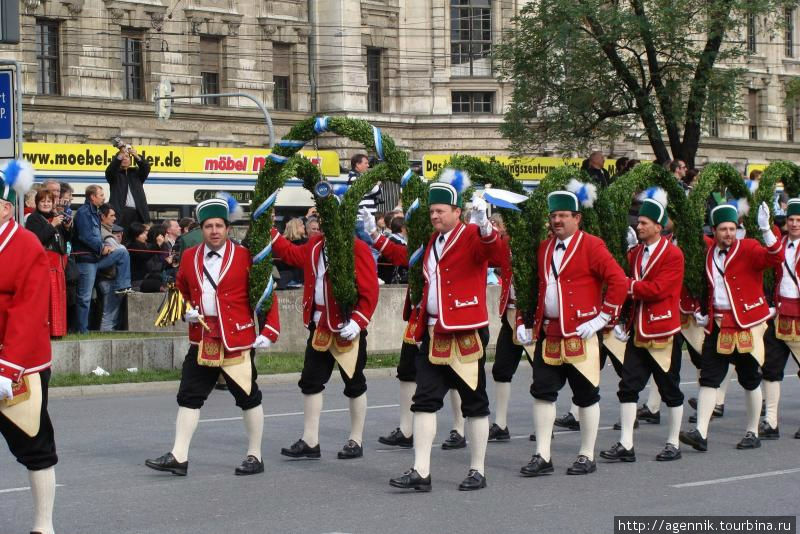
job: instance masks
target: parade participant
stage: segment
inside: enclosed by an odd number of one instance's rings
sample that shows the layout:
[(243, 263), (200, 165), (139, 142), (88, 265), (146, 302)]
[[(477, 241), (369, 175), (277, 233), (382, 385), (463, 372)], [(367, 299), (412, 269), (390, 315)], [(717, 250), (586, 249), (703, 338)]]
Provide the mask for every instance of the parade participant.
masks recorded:
[(18, 195), (23, 196), (33, 182), (33, 171), (29, 165), (12, 160), (0, 175), (0, 260), (4, 266), (0, 273), (0, 430), (12, 454), (28, 471), (34, 507), (34, 515), (31, 533), (50, 534), (54, 532), (52, 517), (55, 492), (55, 476), (54, 465), (58, 462), (52, 424), (48, 412), (48, 386), (50, 377), (51, 351), (48, 317), (49, 313), (50, 268), (47, 256), (37, 237), (14, 220), (15, 204)]
[(248, 438), (248, 447), (245, 459), (235, 470), (235, 475), (253, 475), (264, 471), (261, 450), (264, 417), (261, 392), (258, 388), (254, 349), (266, 349), (276, 342), (280, 330), (277, 297), (273, 302), (260, 333), (249, 299), (249, 274), (252, 261), (249, 251), (228, 238), (228, 229), (237, 212), (233, 198), (212, 198), (198, 204), (196, 211), (204, 242), (185, 251), (176, 279), (176, 286), (190, 307), (184, 318), (189, 324), (190, 347), (183, 364), (177, 400), (179, 407), (177, 416), (175, 441), (171, 451), (144, 463), (150, 468), (183, 476), (187, 475), (189, 446), (200, 417), (200, 409), (222, 374), (242, 414)]
[(745, 390), (747, 418), (745, 436), (737, 445), (737, 449), (750, 449), (761, 447), (758, 433), (759, 417), (762, 401), (760, 368), (764, 361), (764, 349), (763, 336), (771, 313), (763, 289), (763, 271), (770, 267), (779, 267), (784, 260), (784, 245), (773, 235), (769, 222), (769, 210), (765, 202), (759, 206), (757, 221), (766, 246), (753, 239), (736, 239), (738, 208), (730, 204), (717, 205), (711, 212), (710, 221), (714, 237), (713, 245), (709, 246), (706, 258), (706, 275), (708, 287), (708, 316), (696, 311), (695, 316), (698, 324), (705, 327), (706, 336), (702, 346), (696, 428), (680, 434), (680, 441), (699, 451), (707, 451), (708, 426), (715, 405), (716, 393), (731, 364), (735, 366), (739, 382)]
[[(778, 421), (778, 409), (784, 370), (790, 354), (794, 356), (796, 362), (800, 365), (800, 303), (800, 285), (798, 285), (798, 258), (797, 249), (800, 244), (800, 198), (789, 199), (786, 211), (786, 220), (787, 234), (782, 240), (785, 252), (785, 258), (780, 269), (776, 269), (775, 292), (775, 301), (777, 316), (770, 324), (764, 336), (765, 350), (765, 360), (763, 366), (763, 389), (766, 407), (765, 417), (759, 427), (759, 439), (778, 439), (780, 435)], [(800, 429), (794, 437), (800, 440)]]
[(661, 233), (668, 220), (666, 209), (667, 195), (661, 188), (647, 191), (640, 208), (636, 233), (641, 243), (628, 251), (628, 260), (633, 276), (628, 279), (628, 294), (633, 302), (632, 314), (627, 325), (615, 325), (614, 335), (626, 344), (619, 387), (621, 435), (619, 441), (608, 450), (599, 452), (602, 458), (616, 461), (631, 462), (636, 460), (633, 444), (633, 434), (637, 413), (638, 396), (652, 376), (661, 395), (669, 408), (669, 429), (666, 446), (655, 458), (660, 461), (678, 460), (681, 456), (678, 438), (683, 410), (683, 395), (680, 390), (681, 337), (677, 336), (681, 328), (679, 306), (684, 269), (684, 259), (681, 250), (667, 237), (662, 237)]
[[(403, 312), (403, 320), (408, 322), (403, 338), (397, 370), (397, 377), (400, 382), (400, 426), (385, 436), (381, 436), (378, 441), (385, 445), (410, 449), (413, 445), (413, 415), (411, 408), (416, 387), (416, 360), (418, 348), (414, 335), (414, 331), (419, 312), (419, 305), (413, 309), (407, 289)], [(380, 233), (374, 217), (368, 210), (361, 208), (359, 212), (359, 219), (364, 221), (364, 229), (372, 237), (375, 247), (392, 265), (408, 267), (407, 246), (396, 243)], [(458, 391), (451, 388), (450, 395), (453, 417), (453, 427), (449, 436), (442, 444), (444, 451), (467, 447), (464, 435), (464, 419), (461, 413)]]
[(461, 411), (465, 419), (471, 450), (470, 469), (458, 488), (463, 491), (476, 490), (486, 487), (484, 461), (489, 429), (488, 418), (489, 410), (484, 367), (486, 346), (488, 342), (488, 315), (486, 305), (486, 275), (489, 260), (499, 261), (503, 251), (498, 234), (488, 219), (486, 202), (477, 195), (473, 196), (469, 225), (462, 224), (463, 193), (469, 186), (469, 176), (461, 170), (445, 169), (439, 181), (430, 184), (428, 196), (429, 212), (434, 230), (422, 258), (425, 283), (414, 336), (421, 344), (416, 360), (416, 388), (411, 409), (414, 413), (414, 466), (402, 475), (389, 481), (392, 487), (425, 491), (431, 490), (430, 457), (436, 430), (436, 412), (443, 407), (443, 400), (449, 389), (457, 389), (461, 399)]
[[(530, 391), (534, 399), (533, 411), (537, 441), (536, 452), (528, 464), (521, 468), (522, 476), (538, 476), (553, 473), (550, 450), (551, 435), (555, 418), (555, 403), (560, 389), (568, 380), (573, 393), (573, 402), (579, 407), (581, 444), (577, 459), (567, 471), (571, 476), (595, 472), (594, 447), (599, 425), (599, 410), (600, 348), (597, 334), (619, 313), (626, 296), (627, 279), (601, 239), (580, 230), (581, 207), (591, 207), (595, 196), (594, 187), (574, 180), (568, 184), (568, 189), (551, 192), (547, 198), (552, 236), (540, 244), (537, 257), (539, 262), (538, 302), (532, 330), (517, 316), (517, 338), (526, 345), (537, 339), (533, 359), (533, 383)], [(607, 288), (603, 297), (603, 285)]]
[(281, 449), (281, 454), (293, 458), (320, 458), (319, 422), (323, 404), (323, 391), (337, 363), (344, 383), (344, 395), (348, 398), (351, 422), (349, 439), (336, 456), (340, 459), (355, 459), (363, 456), (363, 432), (367, 406), (365, 368), (367, 349), (367, 328), (378, 302), (378, 282), (376, 269), (369, 246), (359, 239), (354, 239), (355, 276), (358, 299), (350, 317), (346, 316), (335, 299), (328, 271), (328, 251), (324, 233), (314, 234), (303, 245), (294, 245), (272, 228), (274, 254), (285, 264), (303, 269), (304, 278), (303, 299), (303, 321), (309, 332), (299, 386), (304, 398), (304, 427), (302, 437), (289, 447)]

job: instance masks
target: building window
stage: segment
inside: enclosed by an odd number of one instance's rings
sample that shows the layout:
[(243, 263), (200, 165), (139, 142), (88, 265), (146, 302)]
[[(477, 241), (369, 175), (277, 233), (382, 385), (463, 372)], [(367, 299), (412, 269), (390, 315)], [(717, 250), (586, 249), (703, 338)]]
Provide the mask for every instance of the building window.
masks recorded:
[(786, 134), (787, 142), (794, 142), (794, 130), (795, 130), (793, 110), (790, 110), (793, 112), (786, 116), (787, 124), (787, 129)]
[(277, 110), (291, 110), (291, 64), (292, 50), (291, 45), (278, 43), (273, 43), (273, 107)]
[(59, 27), (59, 22), (47, 20), (36, 20), (36, 57), (38, 66), (37, 77), (37, 90), (39, 94), (60, 95)]
[(787, 8), (785, 11), (785, 57), (794, 57), (793, 47), (794, 45), (794, 21), (794, 10)]
[(755, 89), (750, 89), (748, 92), (748, 104), (749, 126), (749, 139), (754, 140), (758, 140), (758, 133), (759, 111), (758, 107), (759, 91)]
[(451, 72), (453, 76), (492, 76), (491, 54), (492, 34), (491, 0), (451, 0)]
[(452, 111), (454, 114), (473, 113), (480, 113), (484, 114), (493, 112), (494, 104), (494, 92), (471, 92), (459, 91), (457, 92), (452, 92)]
[(718, 114), (715, 108), (711, 108), (709, 112), (709, 137), (719, 137), (719, 119)]
[(756, 14), (747, 14), (747, 48), (749, 53), (756, 53), (757, 49), (756, 42), (756, 29), (757, 31)]
[(368, 92), (368, 112), (382, 112), (381, 85), (381, 50), (376, 48), (367, 48), (367, 70)]
[(142, 100), (144, 92), (144, 74), (143, 41), (140, 34), (131, 33), (123, 31), (122, 38), (122, 64), (124, 76), (124, 98), (127, 100)]
[[(222, 48), (220, 39), (212, 37), (201, 36), (199, 49), (200, 53), (199, 63), (201, 72), (202, 94), (213, 94), (221, 92), (221, 64)], [(208, 97), (202, 99), (202, 105), (208, 105), (218, 106), (222, 103), (220, 97)]]

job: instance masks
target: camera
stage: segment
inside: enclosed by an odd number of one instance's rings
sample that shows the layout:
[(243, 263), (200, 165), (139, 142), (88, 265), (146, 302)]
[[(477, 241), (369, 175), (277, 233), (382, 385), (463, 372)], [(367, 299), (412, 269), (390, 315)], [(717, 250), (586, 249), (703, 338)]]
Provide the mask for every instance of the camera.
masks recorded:
[(125, 144), (119, 136), (112, 138), (112, 145), (114, 148), (121, 149), (125, 146)]

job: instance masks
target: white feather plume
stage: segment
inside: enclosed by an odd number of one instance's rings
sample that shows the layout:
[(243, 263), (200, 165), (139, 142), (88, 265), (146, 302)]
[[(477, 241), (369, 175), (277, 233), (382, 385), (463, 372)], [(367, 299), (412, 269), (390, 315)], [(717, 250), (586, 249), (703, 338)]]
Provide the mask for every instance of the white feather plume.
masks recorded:
[(665, 190), (659, 187), (651, 187), (641, 192), (638, 196), (638, 200), (642, 201), (647, 198), (651, 198), (666, 208), (668, 204), (668, 195)]
[(439, 180), (440, 182), (447, 183), (453, 186), (459, 194), (467, 190), (471, 186), (471, 181), (468, 172), (463, 170), (450, 168), (445, 168), (440, 175)]
[(567, 184), (566, 189), (576, 195), (581, 206), (589, 208), (593, 207), (594, 202), (597, 198), (597, 189), (595, 184), (581, 182), (573, 178)]

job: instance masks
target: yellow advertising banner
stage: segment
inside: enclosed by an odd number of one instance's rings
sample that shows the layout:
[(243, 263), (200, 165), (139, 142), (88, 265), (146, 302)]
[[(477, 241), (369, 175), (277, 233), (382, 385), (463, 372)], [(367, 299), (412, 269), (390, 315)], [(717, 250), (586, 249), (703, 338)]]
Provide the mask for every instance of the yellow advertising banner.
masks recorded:
[[(150, 163), (154, 173), (249, 174), (257, 173), (266, 165), (269, 149), (172, 146), (134, 146), (138, 153)], [(118, 151), (110, 145), (36, 143), (24, 143), (24, 156), (38, 170), (69, 171), (104, 171)], [(339, 176), (340, 172), (338, 154), (334, 151), (324, 151), (302, 150), (301, 154), (319, 166), (324, 176)]]
[[(546, 174), (557, 167), (568, 166), (579, 168), (583, 162), (583, 158), (535, 157), (527, 157), (515, 158), (504, 156), (478, 156), (479, 159), (489, 162), (496, 162), (509, 171), (515, 179), (536, 181), (544, 178)], [(442, 154), (424, 155), (423, 160), (423, 173), (425, 178), (430, 179), (442, 168), (446, 166), (452, 155)], [(616, 160), (606, 158), (604, 167), (613, 175), (615, 171)]]

